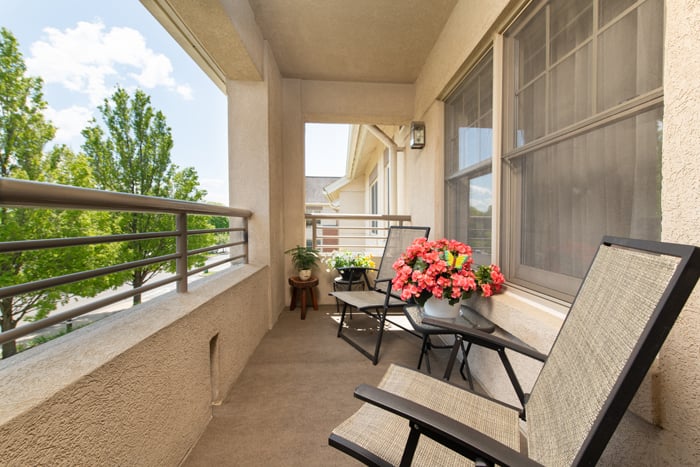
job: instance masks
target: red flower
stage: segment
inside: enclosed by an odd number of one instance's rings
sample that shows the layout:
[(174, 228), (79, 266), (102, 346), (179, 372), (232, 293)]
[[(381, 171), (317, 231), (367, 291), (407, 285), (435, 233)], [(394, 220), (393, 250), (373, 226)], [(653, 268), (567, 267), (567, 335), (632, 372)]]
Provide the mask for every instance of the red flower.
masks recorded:
[(401, 292), (401, 298), (405, 300), (412, 298), (422, 306), (431, 295), (437, 298), (447, 298), (452, 304), (470, 296), (475, 291), (485, 296), (489, 296), (501, 290), (505, 279), (498, 266), (494, 265), (478, 267), (476, 272), (472, 270), (473, 261), (471, 247), (459, 241), (443, 239), (432, 241), (421, 238), (413, 242), (393, 265), (396, 275), (392, 281), (393, 289)]

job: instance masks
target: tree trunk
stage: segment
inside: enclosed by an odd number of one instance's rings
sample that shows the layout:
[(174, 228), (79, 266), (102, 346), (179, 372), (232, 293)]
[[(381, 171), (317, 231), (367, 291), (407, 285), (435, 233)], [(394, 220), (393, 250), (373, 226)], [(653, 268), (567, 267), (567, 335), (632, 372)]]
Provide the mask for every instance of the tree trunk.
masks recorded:
[[(134, 270), (132, 284), (134, 289), (141, 287), (143, 284), (143, 272), (139, 269)], [(133, 296), (133, 301), (132, 305), (135, 306), (141, 304), (141, 295), (140, 293)]]
[(4, 343), (2, 346), (2, 358), (5, 359), (10, 357), (16, 354), (17, 350), (16, 342), (15, 340)]
[[(2, 311), (1, 331), (8, 331), (15, 328), (17, 323), (12, 319), (13, 307), (12, 296), (4, 299), (0, 300), (0, 308)], [(17, 352), (16, 341), (5, 342), (2, 346), (2, 359), (7, 358), (16, 354)]]

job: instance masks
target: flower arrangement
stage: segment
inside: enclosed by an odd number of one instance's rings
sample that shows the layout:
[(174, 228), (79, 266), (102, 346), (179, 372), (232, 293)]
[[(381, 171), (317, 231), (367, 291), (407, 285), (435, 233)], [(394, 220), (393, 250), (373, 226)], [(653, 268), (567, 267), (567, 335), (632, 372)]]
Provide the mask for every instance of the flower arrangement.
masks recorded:
[(327, 258), (324, 261), (328, 267), (327, 271), (334, 269), (353, 267), (370, 268), (374, 268), (375, 264), (371, 255), (360, 252), (353, 252), (345, 250), (336, 250)]
[(403, 300), (412, 299), (421, 306), (432, 296), (438, 299), (448, 299), (451, 305), (471, 296), (473, 291), (488, 297), (500, 291), (505, 279), (497, 265), (479, 266), (473, 271), (472, 247), (458, 241), (443, 239), (435, 241), (419, 238), (414, 241), (393, 265), (396, 275), (392, 281), (393, 289), (400, 292)]

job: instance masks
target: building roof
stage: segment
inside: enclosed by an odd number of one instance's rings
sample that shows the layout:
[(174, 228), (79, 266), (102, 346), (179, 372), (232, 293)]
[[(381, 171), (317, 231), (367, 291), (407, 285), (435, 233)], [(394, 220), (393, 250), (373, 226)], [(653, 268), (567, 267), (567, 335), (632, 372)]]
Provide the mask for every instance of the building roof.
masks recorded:
[(311, 203), (316, 204), (325, 204), (329, 202), (324, 193), (323, 188), (339, 179), (339, 177), (330, 177), (308, 176), (305, 178), (306, 192), (306, 197), (305, 199), (307, 204)]

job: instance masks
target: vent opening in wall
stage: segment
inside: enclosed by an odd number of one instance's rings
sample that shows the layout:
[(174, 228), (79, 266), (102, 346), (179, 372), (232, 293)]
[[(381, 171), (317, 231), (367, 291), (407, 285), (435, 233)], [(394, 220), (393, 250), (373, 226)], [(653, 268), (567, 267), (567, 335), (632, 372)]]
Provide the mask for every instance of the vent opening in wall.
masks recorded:
[(220, 405), (222, 401), (219, 389), (219, 357), (218, 334), (215, 334), (210, 340), (209, 344), (210, 366), (211, 405)]

